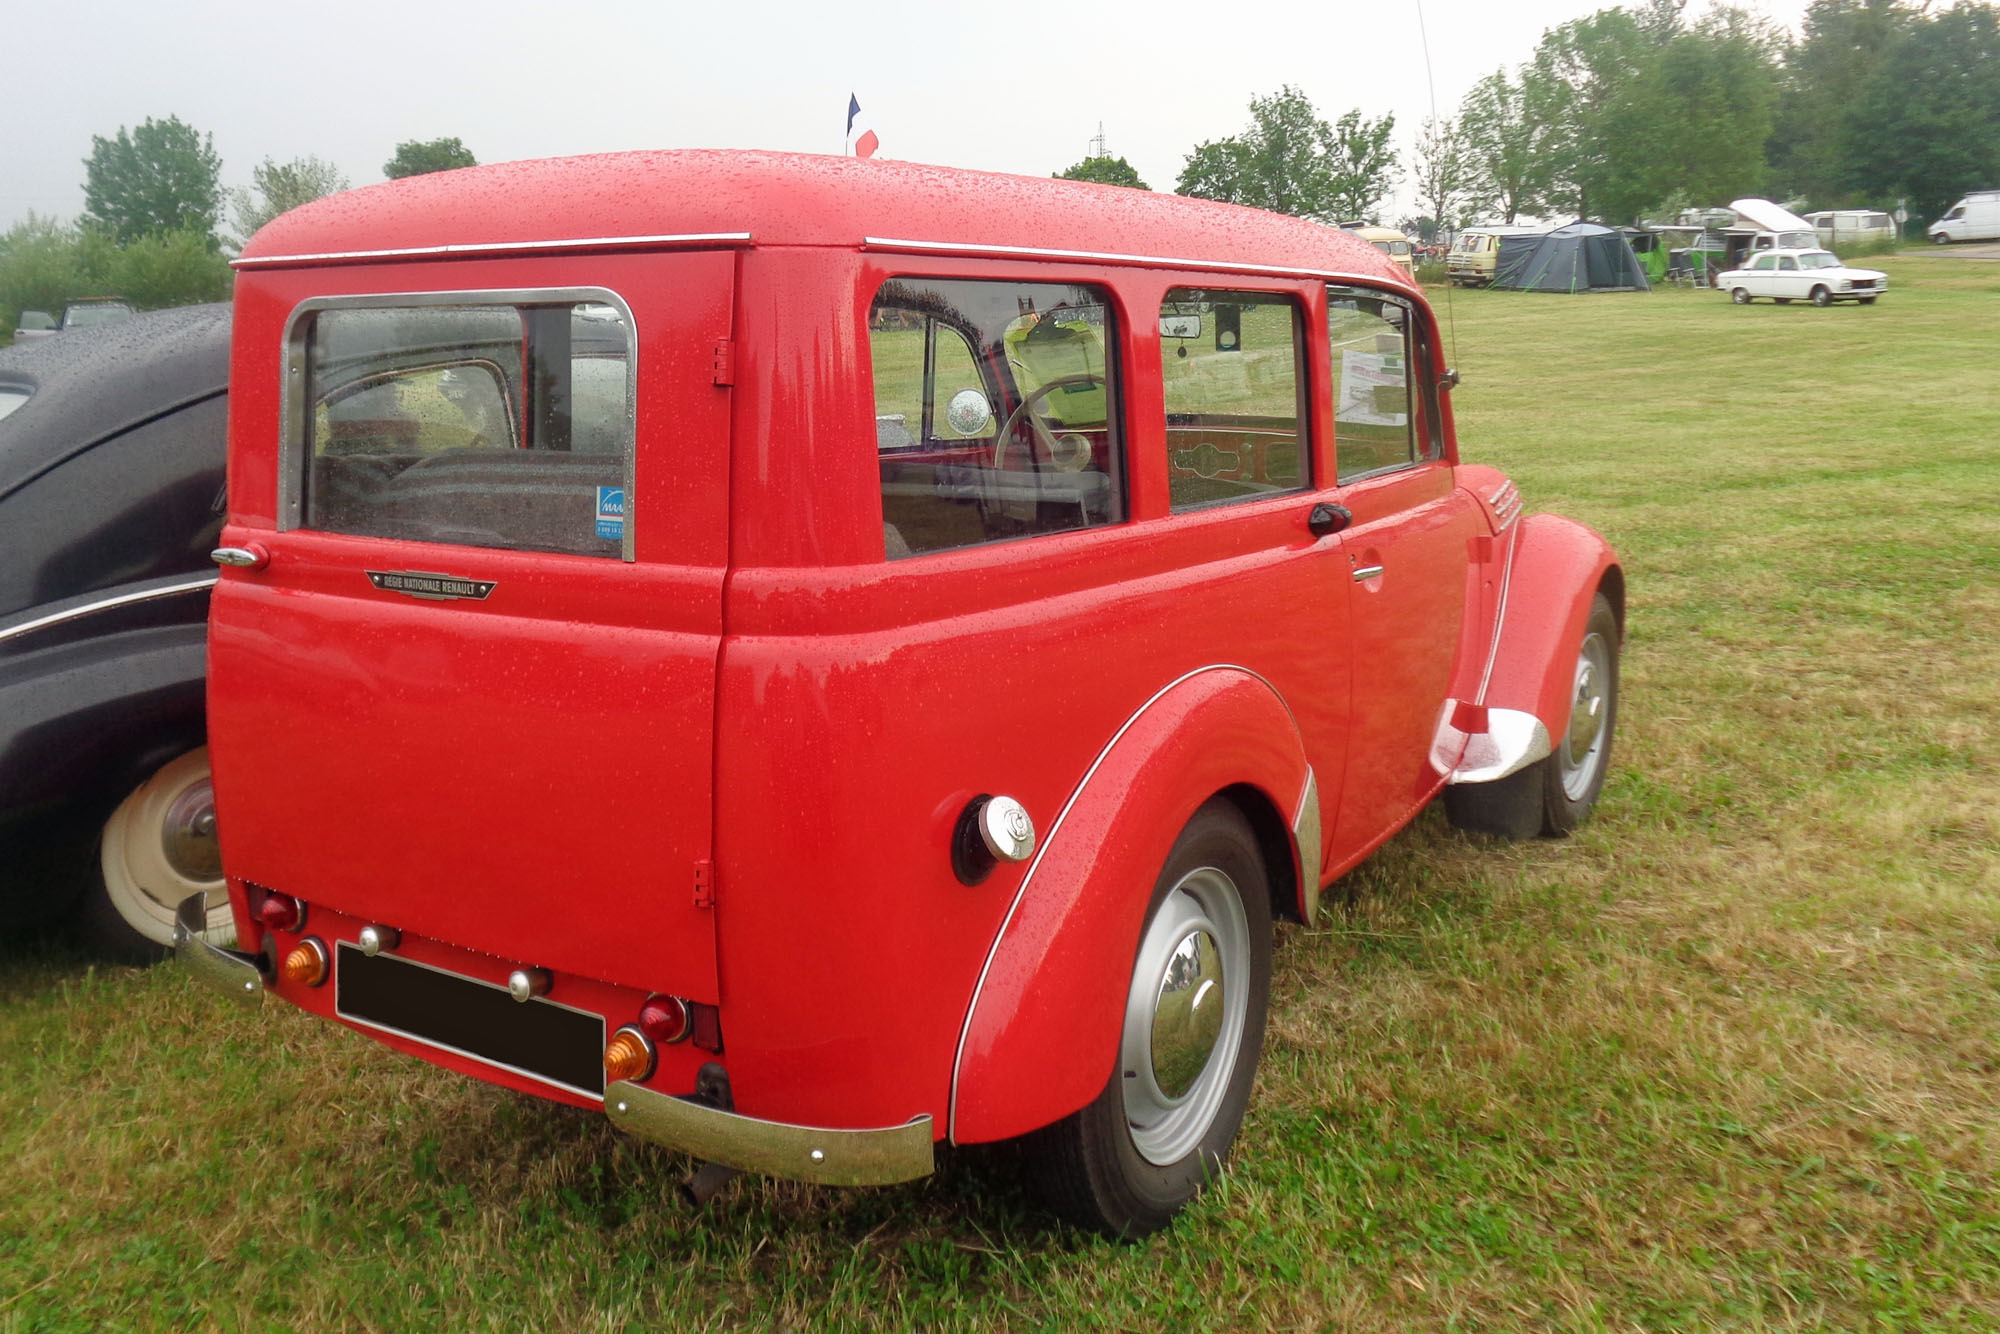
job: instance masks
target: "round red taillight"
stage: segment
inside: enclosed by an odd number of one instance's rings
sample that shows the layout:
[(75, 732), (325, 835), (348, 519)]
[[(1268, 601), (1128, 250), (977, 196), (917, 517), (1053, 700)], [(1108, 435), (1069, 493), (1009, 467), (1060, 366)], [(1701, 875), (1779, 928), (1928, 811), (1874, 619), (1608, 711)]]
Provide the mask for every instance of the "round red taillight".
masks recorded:
[(691, 1030), (691, 1017), (688, 1005), (678, 997), (667, 995), (653, 995), (642, 1006), (639, 1017), (639, 1027), (650, 1040), (663, 1045), (676, 1043), (688, 1037)]
[(258, 922), (268, 930), (295, 931), (303, 926), (306, 913), (305, 904), (291, 896), (277, 893), (269, 893), (264, 898), (257, 911)]

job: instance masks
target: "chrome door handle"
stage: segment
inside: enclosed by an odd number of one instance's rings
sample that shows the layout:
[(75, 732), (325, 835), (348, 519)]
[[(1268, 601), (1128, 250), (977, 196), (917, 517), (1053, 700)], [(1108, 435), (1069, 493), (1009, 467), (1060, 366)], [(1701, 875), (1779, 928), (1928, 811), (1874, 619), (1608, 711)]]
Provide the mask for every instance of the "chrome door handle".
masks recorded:
[(1353, 577), (1356, 582), (1364, 582), (1381, 575), (1384, 571), (1384, 566), (1379, 564), (1357, 567), (1353, 572)]
[(270, 556), (268, 550), (255, 543), (240, 547), (218, 547), (211, 552), (211, 558), (216, 565), (248, 569), (261, 569), (268, 563)]

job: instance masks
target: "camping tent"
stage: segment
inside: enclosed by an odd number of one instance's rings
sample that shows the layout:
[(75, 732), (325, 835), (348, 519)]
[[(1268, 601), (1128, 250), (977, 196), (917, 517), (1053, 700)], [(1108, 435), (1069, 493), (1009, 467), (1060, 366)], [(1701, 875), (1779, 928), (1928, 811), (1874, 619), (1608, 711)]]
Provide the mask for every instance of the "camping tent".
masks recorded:
[(1564, 292), (1650, 290), (1647, 278), (1631, 247), (1618, 232), (1597, 224), (1579, 221), (1542, 235), (1501, 237), (1493, 287), (1497, 289)]

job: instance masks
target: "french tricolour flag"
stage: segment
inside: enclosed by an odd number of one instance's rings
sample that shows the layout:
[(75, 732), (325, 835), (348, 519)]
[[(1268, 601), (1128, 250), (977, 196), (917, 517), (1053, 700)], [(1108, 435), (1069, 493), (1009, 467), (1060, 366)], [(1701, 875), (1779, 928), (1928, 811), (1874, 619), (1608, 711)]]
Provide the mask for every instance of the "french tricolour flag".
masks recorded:
[(857, 98), (850, 93), (845, 144), (847, 154), (863, 158), (872, 157), (879, 147), (879, 139), (863, 115)]

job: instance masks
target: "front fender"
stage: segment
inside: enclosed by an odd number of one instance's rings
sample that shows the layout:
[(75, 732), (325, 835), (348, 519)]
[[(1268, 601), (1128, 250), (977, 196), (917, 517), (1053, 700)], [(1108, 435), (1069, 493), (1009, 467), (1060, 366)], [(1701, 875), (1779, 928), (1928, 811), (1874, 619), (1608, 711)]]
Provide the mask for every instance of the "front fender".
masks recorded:
[(1610, 593), (1622, 637), (1624, 626), (1623, 579), (1614, 551), (1602, 537), (1584, 525), (1557, 515), (1537, 514), (1522, 519), (1509, 575), (1503, 617), (1484, 688), (1477, 700), (1489, 711), (1506, 710), (1538, 719), (1550, 739), (1562, 737), (1568, 728), (1576, 654), (1595, 595), (1603, 587)]
[[(1273, 686), (1244, 668), (1203, 668), (1176, 680), (1140, 708), (1102, 751), (1054, 823), (999, 929), (967, 1010), (954, 1065), (949, 1135), (958, 1143), (985, 1142), (1023, 1134), (1073, 1112), (1098, 1095), (1114, 1067), (1127, 990), (1151, 891), (1175, 838), (1196, 809), (1216, 794), (1235, 787), (1280, 815), (1302, 905), (1317, 895), (1317, 793), (1293, 716)], [(1299, 843), (1314, 844), (1300, 862)]]

